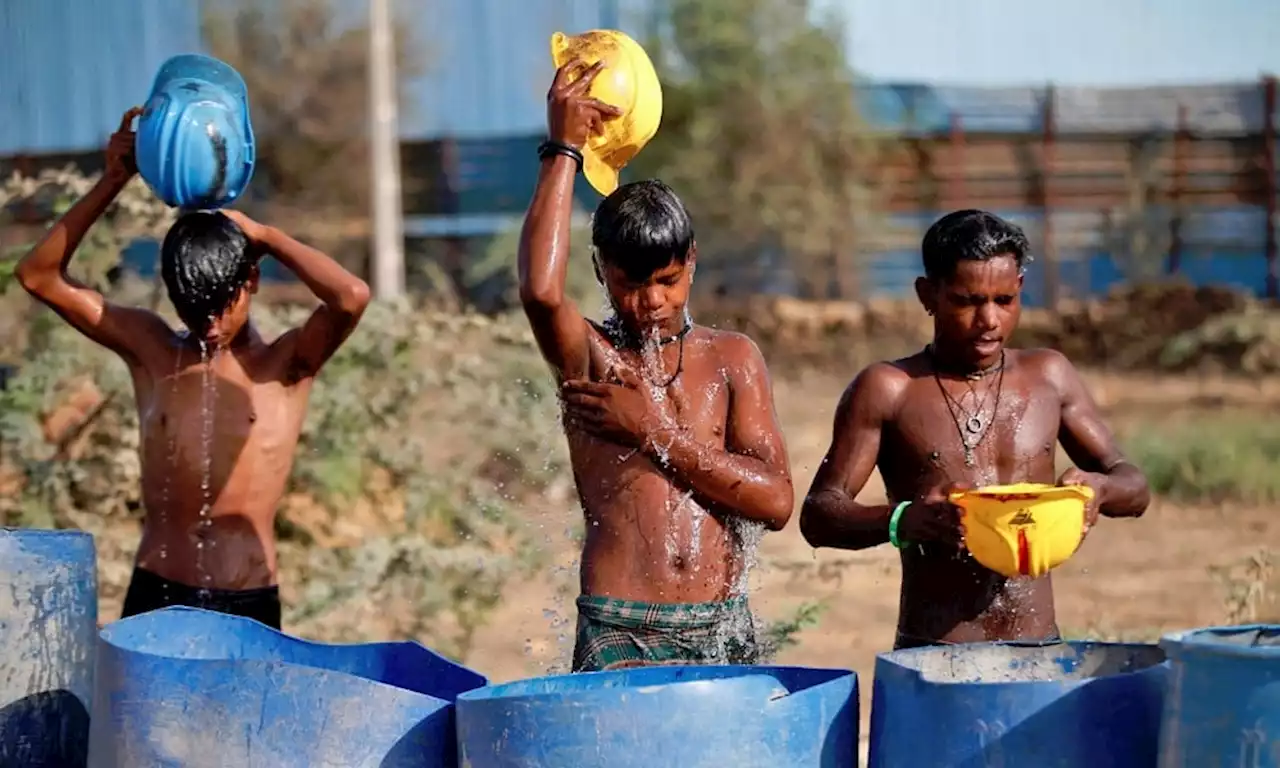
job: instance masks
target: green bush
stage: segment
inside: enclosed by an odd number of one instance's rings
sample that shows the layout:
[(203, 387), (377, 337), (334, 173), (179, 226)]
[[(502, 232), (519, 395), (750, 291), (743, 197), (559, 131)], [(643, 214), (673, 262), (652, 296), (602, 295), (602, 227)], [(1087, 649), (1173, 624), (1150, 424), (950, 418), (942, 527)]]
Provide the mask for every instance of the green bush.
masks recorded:
[(1185, 502), (1218, 502), (1235, 501), (1256, 504), (1271, 504), (1280, 501), (1280, 420), (1259, 415), (1225, 415), (1199, 419), (1194, 422), (1166, 424), (1148, 423), (1130, 433), (1125, 441), (1130, 456), (1146, 473), (1154, 494)]

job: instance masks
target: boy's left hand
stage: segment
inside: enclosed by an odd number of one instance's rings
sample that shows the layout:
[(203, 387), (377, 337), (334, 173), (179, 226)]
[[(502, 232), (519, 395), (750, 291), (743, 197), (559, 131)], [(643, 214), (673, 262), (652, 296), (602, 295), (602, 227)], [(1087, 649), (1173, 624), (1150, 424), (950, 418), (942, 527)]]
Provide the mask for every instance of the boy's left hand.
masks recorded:
[(568, 380), (562, 386), (561, 394), (566, 422), (580, 427), (592, 435), (630, 447), (641, 448), (654, 432), (666, 425), (666, 414), (655, 400), (651, 391), (639, 377), (629, 374), (618, 383), (603, 383), (584, 380)]
[(251, 244), (256, 245), (260, 244), (265, 227), (242, 212), (230, 209), (223, 209), (222, 213), (239, 226)]
[(1106, 480), (1104, 475), (1082, 471), (1075, 466), (1065, 471), (1058, 481), (1059, 486), (1079, 485), (1089, 487), (1093, 492), (1093, 497), (1086, 505), (1083, 532), (1086, 536), (1098, 520), (1101, 500)]

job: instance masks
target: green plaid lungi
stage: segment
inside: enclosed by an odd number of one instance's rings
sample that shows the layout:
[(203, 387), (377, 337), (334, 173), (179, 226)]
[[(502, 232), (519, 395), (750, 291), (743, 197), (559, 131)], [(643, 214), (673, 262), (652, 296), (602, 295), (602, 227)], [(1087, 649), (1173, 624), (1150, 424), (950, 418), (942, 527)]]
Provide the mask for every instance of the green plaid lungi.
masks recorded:
[(755, 664), (759, 657), (752, 615), (744, 596), (721, 602), (663, 604), (623, 600), (604, 597), (582, 596), (577, 599), (578, 619), (572, 670), (576, 673), (639, 666), (674, 664)]

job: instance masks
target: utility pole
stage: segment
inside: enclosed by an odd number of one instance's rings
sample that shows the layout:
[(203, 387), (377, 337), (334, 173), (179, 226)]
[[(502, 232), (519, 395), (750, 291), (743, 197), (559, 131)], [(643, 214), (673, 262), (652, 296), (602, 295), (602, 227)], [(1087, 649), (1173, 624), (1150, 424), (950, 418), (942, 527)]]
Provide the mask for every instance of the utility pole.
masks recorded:
[(372, 249), (372, 278), (374, 293), (378, 298), (396, 298), (404, 292), (404, 247), (398, 133), (394, 40), (391, 25), (390, 0), (369, 0), (369, 72), (373, 226)]

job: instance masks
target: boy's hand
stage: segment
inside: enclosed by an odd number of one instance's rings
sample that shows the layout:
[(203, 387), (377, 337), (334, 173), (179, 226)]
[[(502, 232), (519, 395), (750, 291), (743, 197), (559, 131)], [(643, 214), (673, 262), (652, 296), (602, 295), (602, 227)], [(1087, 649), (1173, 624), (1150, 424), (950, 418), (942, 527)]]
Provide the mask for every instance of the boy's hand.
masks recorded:
[(1073, 466), (1065, 471), (1058, 481), (1058, 486), (1069, 486), (1073, 485), (1088, 486), (1093, 492), (1093, 498), (1086, 504), (1083, 534), (1087, 536), (1092, 527), (1097, 523), (1106, 477), (1100, 474), (1085, 472)]
[(588, 67), (577, 60), (566, 64), (557, 71), (547, 97), (548, 139), (580, 149), (585, 146), (589, 138), (602, 132), (604, 121), (615, 119), (623, 114), (621, 110), (588, 96), (591, 84), (604, 67), (602, 61)]
[(265, 230), (265, 226), (257, 222), (242, 212), (231, 209), (222, 209), (222, 213), (240, 227), (250, 244), (254, 246), (260, 246)]
[(127, 182), (137, 173), (136, 156), (135, 152), (136, 136), (132, 126), (133, 120), (143, 112), (142, 108), (135, 106), (126, 111), (122, 117), (121, 123), (117, 131), (111, 135), (106, 149), (105, 176), (117, 182)]
[(651, 390), (634, 376), (628, 376), (619, 383), (601, 383), (584, 380), (572, 380), (564, 382), (561, 393), (566, 423), (580, 427), (590, 434), (628, 447), (643, 448), (651, 436), (658, 430), (668, 426), (666, 414), (652, 396)]
[(904, 510), (899, 522), (900, 539), (909, 543), (936, 542), (951, 545), (959, 548), (963, 546), (963, 529), (961, 523), (962, 509), (949, 500), (949, 495), (953, 492), (967, 489), (961, 483), (950, 483), (931, 490), (920, 500), (913, 503)]

